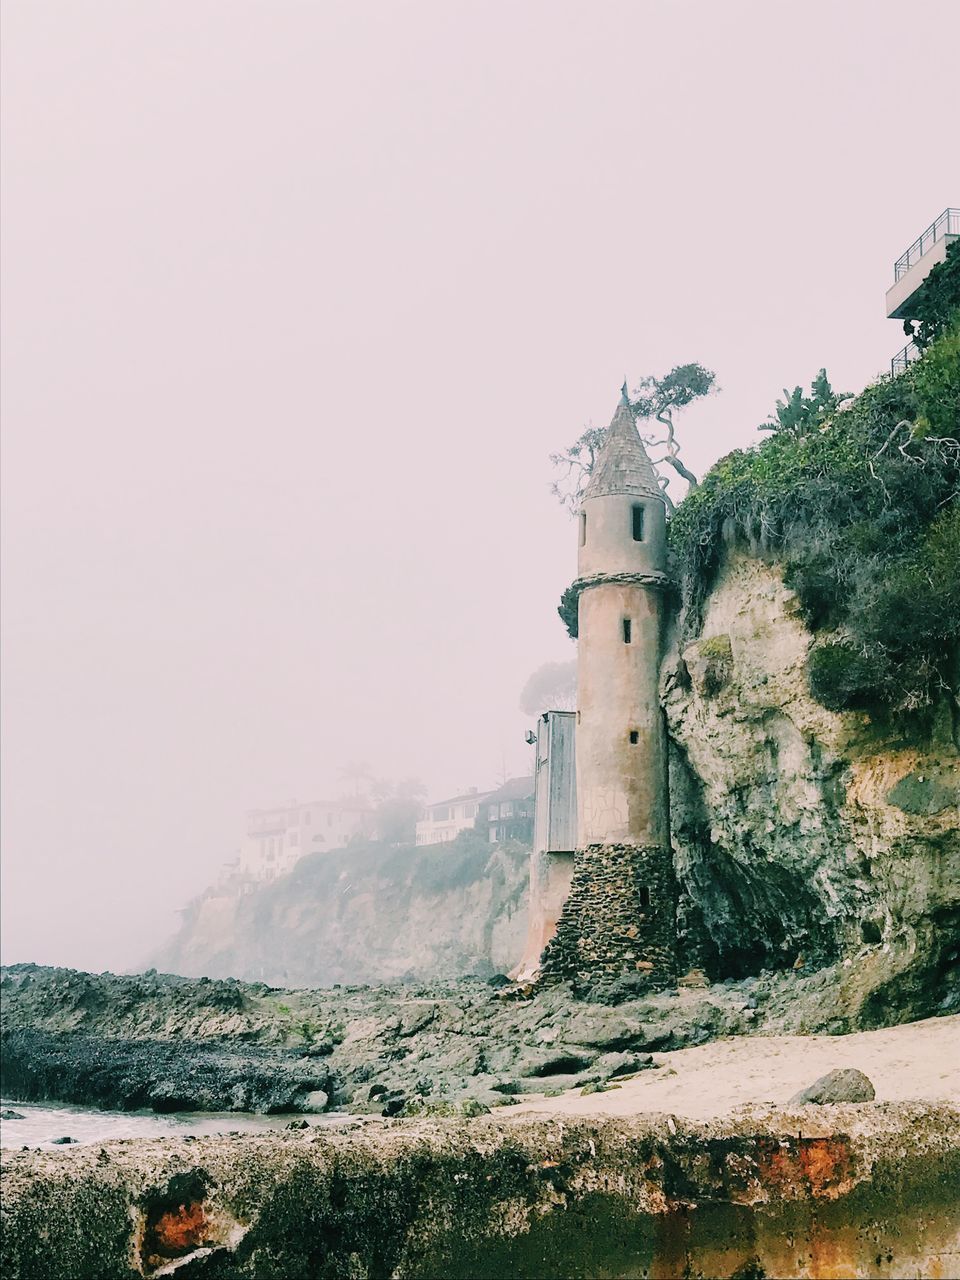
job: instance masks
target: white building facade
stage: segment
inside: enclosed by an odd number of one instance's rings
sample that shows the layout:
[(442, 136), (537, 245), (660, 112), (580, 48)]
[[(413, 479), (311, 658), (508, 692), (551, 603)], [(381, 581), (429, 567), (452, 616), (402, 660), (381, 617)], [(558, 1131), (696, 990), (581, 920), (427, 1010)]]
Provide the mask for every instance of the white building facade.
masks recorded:
[(416, 826), (416, 846), (445, 843), (454, 839), (461, 831), (473, 828), (480, 811), (481, 804), (491, 796), (492, 792), (480, 792), (475, 788), (468, 793), (426, 806), (422, 817)]
[(373, 827), (372, 810), (363, 798), (334, 801), (315, 801), (303, 804), (291, 803), (282, 807), (249, 811), (247, 815), (246, 834), (239, 854), (239, 871), (245, 878), (267, 882), (287, 873), (307, 854), (343, 848), (353, 840), (371, 836)]

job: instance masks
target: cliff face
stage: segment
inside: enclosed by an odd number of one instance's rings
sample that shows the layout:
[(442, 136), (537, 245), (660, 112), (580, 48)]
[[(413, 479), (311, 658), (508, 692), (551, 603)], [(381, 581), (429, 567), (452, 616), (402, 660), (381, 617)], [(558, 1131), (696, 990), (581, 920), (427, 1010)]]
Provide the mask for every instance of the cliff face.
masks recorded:
[[(731, 550), (705, 600), (702, 631), (695, 641), (670, 640), (660, 682), (669, 740), (671, 836), (680, 888), (681, 964), (699, 966), (714, 980), (744, 978), (770, 970), (789, 973), (788, 982), (775, 984), (768, 1014), (776, 1030), (831, 1031), (877, 1026), (960, 1008), (960, 760), (947, 696), (923, 734), (908, 738), (860, 711), (832, 712), (812, 699), (806, 665), (816, 640), (804, 624), (778, 564)], [(523, 952), (529, 855), (522, 849), (494, 849), (471, 837), (447, 846), (421, 849), (362, 846), (306, 859), (288, 877), (241, 897), (208, 895), (190, 908), (180, 934), (152, 963), (185, 976), (235, 977), (290, 986), (442, 979), (509, 971)]]
[[(812, 701), (805, 668), (814, 639), (797, 615), (796, 602), (777, 565), (735, 551), (727, 556), (706, 603), (702, 631), (695, 643), (674, 643), (660, 682), (670, 737), (671, 833), (682, 887), (681, 916), (689, 956), (715, 978), (756, 972), (763, 968), (796, 968), (798, 997), (792, 1019), (798, 1030), (880, 1025), (954, 1007), (958, 1001), (958, 940), (960, 929), (960, 759), (953, 738), (948, 698), (922, 740), (907, 740), (860, 712), (834, 713)], [(821, 990), (815, 1002), (802, 999), (804, 988)]]
[(178, 936), (151, 962), (160, 968), (188, 976), (231, 977), (289, 985), (361, 984), (504, 972), (519, 960), (525, 935), (528, 851), (516, 847), (491, 847), (470, 836), (446, 846), (394, 849), (374, 844), (306, 857), (287, 877), (243, 895), (211, 892), (190, 907)]

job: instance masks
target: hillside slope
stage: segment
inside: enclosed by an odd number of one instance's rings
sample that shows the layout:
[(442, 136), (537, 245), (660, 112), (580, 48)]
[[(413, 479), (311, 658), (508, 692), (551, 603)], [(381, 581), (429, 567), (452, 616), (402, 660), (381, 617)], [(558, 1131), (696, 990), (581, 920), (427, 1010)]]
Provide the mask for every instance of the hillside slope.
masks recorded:
[(416, 848), (369, 844), (305, 857), (288, 876), (243, 895), (213, 889), (187, 907), (179, 934), (150, 962), (160, 969), (193, 977), (231, 977), (277, 984), (315, 986), (452, 978), (470, 974), (490, 975), (510, 968), (520, 956), (526, 922), (527, 850), (512, 846), (493, 848), (470, 833), (449, 844)]

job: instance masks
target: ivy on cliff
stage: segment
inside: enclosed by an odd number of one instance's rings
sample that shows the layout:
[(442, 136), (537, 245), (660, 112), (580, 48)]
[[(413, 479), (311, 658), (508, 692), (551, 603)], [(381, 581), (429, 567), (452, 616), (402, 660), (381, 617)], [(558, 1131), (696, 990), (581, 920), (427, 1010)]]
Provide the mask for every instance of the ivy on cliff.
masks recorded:
[(960, 591), (960, 329), (954, 328), (933, 342), (921, 360), (900, 377), (882, 379), (816, 431), (799, 436), (781, 431), (754, 448), (733, 452), (720, 460), (680, 505), (670, 525), (670, 541), (681, 592), (681, 626), (688, 636), (699, 631), (703, 604), (726, 545), (738, 542), (784, 560), (786, 583), (796, 591), (806, 624), (822, 638), (809, 663), (811, 692), (826, 707), (911, 711), (931, 704), (936, 687), (946, 685), (946, 666), (957, 647)]

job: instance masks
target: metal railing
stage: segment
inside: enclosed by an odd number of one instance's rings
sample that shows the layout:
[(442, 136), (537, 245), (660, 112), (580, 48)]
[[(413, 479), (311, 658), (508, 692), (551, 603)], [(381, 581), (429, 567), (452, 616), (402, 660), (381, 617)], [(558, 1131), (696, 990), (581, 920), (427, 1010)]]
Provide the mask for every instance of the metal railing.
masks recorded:
[(891, 359), (891, 375), (896, 376), (904, 372), (909, 364), (919, 359), (922, 353), (916, 343), (912, 340)]
[(894, 264), (895, 281), (900, 279), (929, 251), (938, 240), (947, 235), (960, 235), (960, 208), (947, 208), (922, 234)]

